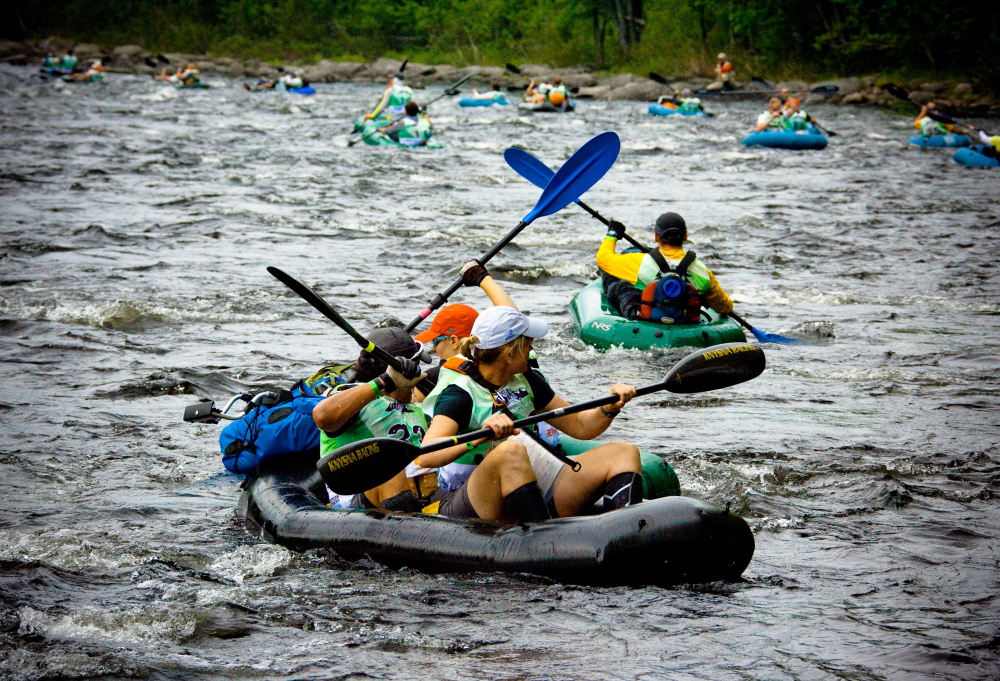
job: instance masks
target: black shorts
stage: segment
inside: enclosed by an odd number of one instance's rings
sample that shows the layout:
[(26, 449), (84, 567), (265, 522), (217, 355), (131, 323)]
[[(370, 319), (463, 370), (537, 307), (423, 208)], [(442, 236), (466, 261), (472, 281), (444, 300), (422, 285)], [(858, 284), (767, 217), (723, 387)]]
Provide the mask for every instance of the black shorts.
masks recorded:
[(438, 490), (432, 497), (432, 501), (439, 501), (438, 514), (449, 517), (458, 518), (468, 518), (475, 519), (479, 517), (472, 505), (468, 496), (467, 483), (457, 490), (449, 491)]

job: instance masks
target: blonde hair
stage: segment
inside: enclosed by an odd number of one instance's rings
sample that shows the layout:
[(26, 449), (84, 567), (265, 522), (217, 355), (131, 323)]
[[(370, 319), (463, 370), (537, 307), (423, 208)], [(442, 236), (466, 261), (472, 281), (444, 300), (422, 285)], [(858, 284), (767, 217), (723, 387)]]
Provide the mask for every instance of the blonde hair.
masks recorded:
[(460, 339), (459, 354), (469, 358), (476, 364), (482, 364), (491, 365), (499, 361), (524, 350), (526, 346), (530, 346), (534, 339), (522, 335), (504, 345), (497, 348), (485, 349), (475, 347), (480, 341), (475, 335)]

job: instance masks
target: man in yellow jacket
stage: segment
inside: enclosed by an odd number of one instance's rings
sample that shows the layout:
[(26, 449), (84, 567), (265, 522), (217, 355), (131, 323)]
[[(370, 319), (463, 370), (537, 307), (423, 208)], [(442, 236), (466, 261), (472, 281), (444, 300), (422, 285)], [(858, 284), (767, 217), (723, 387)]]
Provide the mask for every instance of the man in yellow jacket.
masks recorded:
[(626, 228), (621, 223), (613, 222), (596, 255), (597, 265), (602, 271), (606, 295), (611, 303), (628, 319), (642, 318), (642, 292), (655, 283), (666, 273), (664, 264), (671, 270), (685, 269), (681, 276), (697, 291), (700, 304), (720, 314), (727, 314), (733, 310), (733, 302), (721, 286), (712, 272), (697, 258), (688, 258), (682, 246), (687, 239), (687, 230), (685, 221), (678, 213), (669, 212), (661, 215), (656, 221), (654, 231), (657, 249), (649, 253), (635, 252), (615, 253), (616, 245)]

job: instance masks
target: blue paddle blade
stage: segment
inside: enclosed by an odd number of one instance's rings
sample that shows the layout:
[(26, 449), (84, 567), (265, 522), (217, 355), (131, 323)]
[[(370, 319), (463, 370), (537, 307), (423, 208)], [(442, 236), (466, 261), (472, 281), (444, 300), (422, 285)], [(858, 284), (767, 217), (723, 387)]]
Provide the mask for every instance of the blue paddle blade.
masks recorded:
[(540, 188), (545, 189), (548, 183), (556, 173), (529, 152), (516, 148), (508, 148), (504, 153), (504, 158), (508, 165), (523, 178)]
[(765, 332), (751, 326), (750, 329), (753, 334), (759, 342), (764, 343), (788, 344), (790, 345), (805, 344), (803, 340), (783, 336), (776, 334)]
[(524, 224), (530, 224), (534, 219), (553, 214), (576, 200), (602, 178), (615, 162), (620, 150), (620, 140), (615, 132), (605, 132), (594, 137), (574, 153), (552, 177), (535, 206), (523, 219)]

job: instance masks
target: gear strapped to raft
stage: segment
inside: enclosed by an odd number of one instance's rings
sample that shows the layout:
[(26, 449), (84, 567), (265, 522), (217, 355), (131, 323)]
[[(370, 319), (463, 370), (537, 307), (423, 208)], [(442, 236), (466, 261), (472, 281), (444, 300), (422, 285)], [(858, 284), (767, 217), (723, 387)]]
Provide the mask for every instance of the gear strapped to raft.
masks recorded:
[[(248, 391), (235, 396), (220, 410), (215, 407), (214, 401), (207, 399), (187, 407), (183, 416), (186, 422), (217, 424), (221, 419), (230, 422), (221, 432), (219, 442), (224, 466), (228, 471), (254, 478), (260, 474), (262, 466), (279, 458), (297, 454), (319, 452), (320, 436), (312, 417), (313, 408), (324, 399), (323, 393), (329, 386), (345, 383), (343, 375), (355, 365), (326, 366), (314, 375), (296, 382), (289, 390)], [(246, 403), (241, 414), (229, 413), (238, 402)]]
[(639, 318), (647, 320), (678, 324), (694, 324), (700, 322), (702, 300), (700, 295), (693, 285), (687, 281), (687, 271), (696, 258), (695, 252), (689, 251), (674, 269), (672, 268), (659, 250), (655, 248), (648, 252), (659, 268), (657, 280), (647, 285), (643, 290), (641, 296), (642, 303)]

